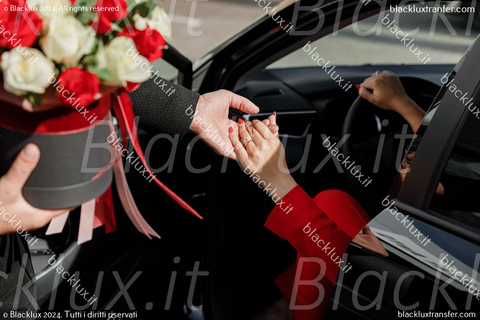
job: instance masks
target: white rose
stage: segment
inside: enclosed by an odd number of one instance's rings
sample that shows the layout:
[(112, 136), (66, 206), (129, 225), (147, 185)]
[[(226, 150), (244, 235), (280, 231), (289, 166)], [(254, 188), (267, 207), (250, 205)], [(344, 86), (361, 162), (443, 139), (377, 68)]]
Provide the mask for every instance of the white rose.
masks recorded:
[(58, 17), (50, 21), (45, 35), (40, 40), (40, 44), (43, 51), (49, 58), (58, 63), (64, 64), (71, 63), (77, 63), (81, 57), (91, 52), (95, 43), (95, 31), (89, 26), (85, 27), (79, 20), (72, 16), (67, 16), (63, 17)]
[(72, 13), (72, 6), (69, 0), (27, 0), (27, 5), (32, 8), (36, 8), (37, 9), (36, 13), (38, 13), (42, 19), (47, 20), (61, 16), (64, 16)]
[(135, 28), (141, 31), (145, 30), (147, 25), (152, 29), (154, 29), (161, 33), (161, 34), (166, 40), (170, 40), (172, 35), (171, 22), (168, 15), (164, 9), (159, 7), (155, 7), (155, 8), (152, 12), (152, 17), (149, 19), (143, 17), (137, 13), (133, 17), (135, 24)]
[[(42, 54), (39, 50), (32, 48), (26, 48), (21, 46), (3, 53), (1, 57), (1, 66), (3, 73), (4, 89), (9, 92), (19, 96), (29, 93), (44, 94), (45, 90), (50, 84), (48, 80), (50, 76), (54, 74), (55, 67), (53, 63)], [(25, 57), (26, 53), (23, 51), (25, 50), (29, 51), (27, 57)]]
[(104, 82), (105, 84), (115, 86), (119, 85), (126, 86), (127, 82), (140, 83), (147, 81), (150, 77), (149, 69), (151, 65), (145, 57), (139, 55), (134, 42), (132, 39), (125, 37), (117, 37), (111, 41), (108, 45), (100, 49), (97, 54), (98, 66), (101, 69), (106, 69), (110, 71), (114, 77), (114, 80)]

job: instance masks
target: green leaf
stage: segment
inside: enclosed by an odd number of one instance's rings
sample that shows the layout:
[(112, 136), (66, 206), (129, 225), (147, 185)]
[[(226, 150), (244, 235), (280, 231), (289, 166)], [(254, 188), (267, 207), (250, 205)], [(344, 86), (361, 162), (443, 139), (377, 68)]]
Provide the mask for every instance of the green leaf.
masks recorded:
[(77, 0), (75, 5), (74, 6), (75, 13), (74, 15), (82, 24), (87, 25), (92, 21), (96, 20), (97, 13), (89, 9), (95, 6), (96, 6), (97, 0)]
[[(112, 33), (108, 35), (108, 42), (112, 42), (111, 41), (116, 38), (116, 34)], [(114, 27), (112, 24), (112, 29), (114, 29)]]
[(142, 17), (146, 18), (146, 17), (150, 18), (152, 14), (152, 11), (155, 9), (156, 5), (152, 2), (142, 2), (135, 7), (135, 9)]
[(63, 64), (61, 67), (61, 72), (63, 72), (69, 68), (74, 67), (75, 67), (78, 65), (74, 63), (69, 63), (71, 64)]
[(97, 74), (97, 75), (101, 81), (106, 81), (113, 80), (114, 78), (113, 74), (107, 69), (99, 69), (95, 67), (96, 68), (89, 68), (89, 71), (94, 73)]
[(97, 2), (97, 0), (77, 0), (76, 2), (76, 6), (80, 6), (91, 7), (95, 6)]
[(102, 44), (103, 46), (103, 42), (100, 39), (96, 38), (94, 45), (90, 54), (91, 55), (95, 55), (101, 47)]
[(32, 105), (34, 110), (37, 111), (39, 110), (39, 107), (37, 107), (45, 101), (40, 95), (29, 92), (25, 95), (25, 99), (27, 99)]
[(152, 13), (153, 11), (156, 7), (155, 3), (151, 2), (147, 2), (147, 5), (149, 8), (148, 18), (151, 18), (152, 17)]
[(88, 67), (89, 66), (97, 66), (98, 62), (96, 56), (92, 55), (86, 55), (82, 60), (82, 64)]
[(94, 21), (96, 18), (96, 13), (92, 11), (78, 11), (76, 17), (82, 24), (87, 25), (92, 21)]
[(136, 1), (134, 0), (127, 0), (127, 3), (129, 8), (133, 7), (136, 3)]
[(27, 93), (25, 96), (26, 100), (27, 100), (34, 106), (36, 105), (35, 98), (33, 94), (34, 93)]

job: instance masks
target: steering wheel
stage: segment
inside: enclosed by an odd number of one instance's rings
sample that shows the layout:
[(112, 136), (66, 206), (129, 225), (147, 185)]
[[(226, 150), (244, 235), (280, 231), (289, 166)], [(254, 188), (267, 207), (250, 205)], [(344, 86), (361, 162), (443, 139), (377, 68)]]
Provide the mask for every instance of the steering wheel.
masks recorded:
[[(344, 167), (346, 180), (351, 192), (367, 210), (378, 210), (379, 205), (387, 193), (397, 172), (397, 168), (403, 158), (403, 154), (411, 139), (403, 133), (403, 145), (401, 145), (401, 139), (402, 130), (408, 130), (408, 134), (414, 134), (405, 119), (393, 111), (385, 111), (373, 105), (359, 96), (353, 103), (347, 114), (342, 128), (341, 137), (349, 136), (340, 148), (341, 153), (356, 163), (349, 171)], [(410, 77), (401, 77), (400, 80), (407, 94), (426, 112), (440, 89), (438, 85), (426, 80)], [(420, 87), (423, 92), (418, 92)], [(363, 175), (360, 179), (359, 174)]]

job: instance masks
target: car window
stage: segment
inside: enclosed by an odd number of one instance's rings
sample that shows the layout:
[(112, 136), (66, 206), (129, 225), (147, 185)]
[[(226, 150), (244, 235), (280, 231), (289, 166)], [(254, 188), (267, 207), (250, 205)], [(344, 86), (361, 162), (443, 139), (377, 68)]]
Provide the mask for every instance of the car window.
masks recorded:
[[(153, 68), (153, 72), (154, 72), (158, 70), (159, 72), (158, 74), (165, 79), (170, 81), (173, 83), (179, 84), (181, 82), (179, 78), (180, 77), (180, 73), (178, 69), (173, 66), (164, 59), (159, 59), (153, 62), (152, 61)], [(152, 76), (153, 80), (155, 80), (155, 76)]]
[[(437, 2), (435, 6), (446, 5), (460, 7), (459, 11), (464, 13), (437, 13), (433, 12), (421, 13), (398, 13), (387, 10), (379, 14), (360, 21), (304, 46), (268, 66), (267, 69), (307, 67), (319, 67), (317, 60), (313, 58), (316, 53), (323, 59), (333, 65), (339, 66), (370, 65), (390, 65), (407, 64), (411, 65), (434, 64), (456, 64), (475, 39), (476, 33), (471, 31), (474, 12), (472, 7), (462, 7), (458, 1), (448, 2)], [(418, 3), (408, 7), (423, 7), (427, 5)]]
[[(172, 24), (172, 39), (168, 42), (171, 44), (190, 60), (195, 61), (221, 44), (226, 40), (230, 38), (265, 14), (262, 6), (255, 1), (180, 1), (174, 0), (172, 1), (161, 1), (162, 6), (168, 14)], [(279, 0), (272, 0), (272, 3), (279, 4)]]
[[(480, 120), (475, 113), (476, 108), (472, 108), (467, 114), (467, 119), (457, 140), (440, 180), (440, 184), (435, 191), (435, 195), (427, 210), (434, 212), (454, 220), (468, 226), (480, 230), (480, 202), (476, 199), (477, 194), (480, 189)], [(414, 154), (416, 151), (438, 108), (445, 93), (448, 89), (448, 85), (444, 85), (432, 105), (427, 112), (419, 129), (410, 145), (406, 154)], [(448, 77), (448, 81), (454, 79), (464, 60), (462, 59)], [(469, 107), (478, 106), (480, 102), (478, 99), (470, 104)], [(403, 161), (408, 164), (411, 162), (406, 156)]]
[(480, 203), (477, 198), (480, 187), (480, 121), (473, 113), (469, 113), (467, 121), (464, 126), (461, 134), (455, 146), (440, 180), (444, 194), (435, 197), (430, 205), (430, 210), (453, 219), (462, 223), (480, 230)]

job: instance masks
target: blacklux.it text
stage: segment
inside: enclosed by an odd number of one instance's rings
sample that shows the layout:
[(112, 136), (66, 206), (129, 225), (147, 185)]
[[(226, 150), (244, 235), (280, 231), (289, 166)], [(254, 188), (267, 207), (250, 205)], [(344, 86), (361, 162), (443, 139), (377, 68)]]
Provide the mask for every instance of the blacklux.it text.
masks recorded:
[(414, 48), (414, 38), (408, 38), (410, 34), (409, 33), (405, 34), (402, 30), (399, 30), (399, 26), (395, 25), (396, 20), (390, 21), (389, 14), (387, 14), (382, 20), (382, 24), (386, 26), (392, 34), (394, 34), (396, 38), (400, 40), (401, 43), (405, 45), (406, 48), (418, 58), (418, 60), (424, 64), (428, 63), (431, 59), (430, 55), (421, 51), (418, 46)]
[(48, 264), (55, 267), (56, 271), (63, 279), (67, 280), (67, 283), (84, 299), (91, 305), (98, 299), (94, 294), (89, 297), (89, 292), (84, 289), (86, 288), (81, 287), (80, 281), (82, 280), (77, 278), (75, 274), (71, 275), (68, 271), (65, 271), (65, 269), (60, 263), (56, 261), (55, 256), (53, 256), (48, 260)]
[(176, 90), (173, 85), (170, 85), (163, 79), (158, 75), (159, 70), (153, 71), (153, 64), (147, 70), (148, 64), (143, 59), (138, 58), (139, 54), (135, 47), (131, 46), (127, 51), (127, 56), (131, 57), (135, 64), (140, 67), (141, 70), (148, 74), (150, 74), (150, 78), (166, 95), (170, 97)]
[(365, 188), (372, 183), (372, 179), (370, 177), (364, 178), (364, 174), (361, 173), (360, 169), (356, 169), (355, 161), (350, 160), (350, 156), (345, 157), (345, 155), (339, 151), (339, 149), (335, 147), (337, 143), (332, 144), (330, 140), (330, 136), (324, 140), (323, 145), (337, 160), (341, 162), (341, 164), (361, 183)]
[(2, 35), (4, 39), (6, 39), (9, 44), (10, 48), (15, 48), (28, 62), (32, 64), (36, 62), (38, 60), (38, 56), (37, 56), (29, 51), (28, 48), (20, 46), (21, 40), (22, 39), (18, 38), (16, 33), (12, 34), (11, 33), (10, 31), (6, 31), (6, 29), (4, 25), (3, 24), (3, 20), (4, 19), (0, 20), (0, 35)]
[(335, 253), (336, 249), (335, 247), (332, 247), (330, 242), (326, 243), (323, 239), (320, 238), (319, 234), (316, 233), (317, 229), (318, 228), (312, 229), (310, 221), (303, 229), (303, 231), (310, 239), (313, 242), (340, 268), (346, 273), (352, 269), (352, 267), (349, 262), (342, 268), (341, 268), (344, 261), (339, 255)]
[(467, 274), (459, 270), (452, 264), (456, 261), (452, 259), (449, 261), (447, 253), (440, 261), (441, 265), (452, 275), (452, 277), (466, 288), (467, 288), (470, 293), (475, 296), (477, 300), (480, 300), (480, 291), (474, 284), (477, 282), (472, 278), (467, 276)]
[[(133, 150), (128, 156), (128, 149), (124, 147), (122, 143), (120, 142), (121, 138), (117, 138), (116, 133), (112, 132), (107, 138), (108, 143), (110, 143), (112, 147), (120, 153), (126, 160), (130, 165), (134, 165), (134, 168), (149, 182), (153, 181), (153, 179), (157, 175), (151, 175), (138, 156), (135, 158)], [(137, 164), (141, 165), (137, 168)]]
[(97, 118), (96, 113), (91, 114), (89, 115), (90, 112), (87, 107), (81, 104), (81, 97), (75, 98), (75, 92), (71, 92), (64, 87), (61, 83), (62, 79), (57, 80), (54, 73), (48, 79), (49, 83), (52, 84), (54, 89), (63, 97), (68, 101), (70, 105), (84, 117), (86, 121), (89, 121), (91, 125)]
[(225, 152), (225, 154), (229, 154), (234, 152), (234, 149), (232, 145), (226, 141), (222, 140), (222, 136), (218, 133), (218, 129), (214, 129), (213, 123), (208, 124), (204, 121), (202, 119), (194, 110), (191, 104), (185, 111), (185, 115), (189, 116), (193, 123), (197, 124), (200, 129), (216, 144), (220, 147), (219, 148)]
[(449, 91), (453, 93), (455, 97), (459, 99), (462, 104), (467, 107), (470, 112), (475, 115), (477, 119), (480, 119), (480, 110), (476, 105), (474, 106), (472, 100), (473, 102), (473, 98), (469, 97), (469, 93), (467, 92), (463, 93), (454, 83), (454, 79), (450, 80), (452, 81), (447, 81), (449, 80), (448, 73), (441, 78), (441, 80), (442, 84), (446, 85)]
[(425, 247), (431, 240), (429, 237), (423, 234), (415, 227), (413, 219), (409, 220), (409, 215), (405, 216), (403, 213), (399, 212), (397, 207), (394, 206), (395, 202), (394, 200), (390, 201), (388, 196), (382, 201), (382, 205), (387, 208), (384, 210), (388, 210), (405, 228), (409, 230), (410, 234), (412, 234), (416, 240), (420, 242)]
[[(28, 244), (32, 246), (36, 244), (38, 240), (36, 236), (31, 237), (31, 236), (28, 231), (25, 230), (25, 228), (22, 228), (22, 220), (16, 220), (17, 215), (13, 215), (13, 216), (2, 206), (0, 206), (0, 215), (12, 228), (13, 229), (15, 229), (18, 234), (19, 235), (23, 237)], [(4, 202), (0, 201), (0, 205)], [(30, 235), (31, 239), (27, 239)], [(20, 229), (24, 229), (21, 232)]]
[(338, 86), (347, 92), (348, 90), (352, 88), (353, 84), (349, 81), (344, 84), (345, 79), (338, 74), (334, 77), (336, 71), (332, 71), (337, 67), (330, 64), (331, 62), (330, 60), (326, 62), (324, 58), (320, 57), (319, 53), (315, 51), (317, 47), (312, 48), (310, 45), (311, 41), (309, 41), (303, 48), (304, 51), (308, 53), (312, 60), (316, 62), (319, 67), (336, 82)]
[(273, 201), (277, 204), (281, 210), (287, 214), (288, 214), (293, 210), (293, 206), (290, 204), (285, 204), (284, 200), (280, 198), (281, 197), (276, 194), (277, 188), (272, 189), (271, 182), (267, 185), (265, 181), (261, 180), (261, 176), (257, 175), (258, 170), (254, 171), (252, 170), (251, 165), (250, 163), (244, 170), (244, 173), (248, 175), (254, 182), (258, 184), (259, 188), (263, 189), (267, 195), (271, 197)]
[[(81, 287), (79, 272), (69, 273), (62, 265), (62, 255), (58, 258), (52, 256), (48, 261), (49, 266), (55, 270), (53, 281), (45, 284), (53, 286), (49, 289), (52, 293), (49, 303), (42, 306), (45, 311), (42, 316), (36, 315), (37, 319), (57, 318), (58, 312), (56, 306), (57, 293), (56, 286), (63, 278), (71, 288), (69, 295), (68, 316), (73, 316), (77, 319), (105, 319), (103, 311), (95, 311), (117, 309), (120, 304), (121, 310), (134, 311), (126, 313), (107, 312), (107, 320), (130, 318), (136, 318), (136, 311), (140, 308), (134, 304), (129, 292), (130, 288), (138, 286), (137, 280), (141, 278), (143, 271), (137, 271), (129, 277), (128, 281), (124, 282), (124, 277), (120, 275), (118, 271), (99, 271), (94, 281), (95, 285), (89, 298), (89, 292)], [(197, 285), (201, 278), (209, 276), (209, 271), (200, 270), (200, 261), (193, 262), (191, 268), (180, 267), (181, 258), (177, 256), (173, 259), (173, 263), (176, 267), (172, 269), (168, 288), (164, 287), (166, 295), (164, 310), (171, 310), (173, 299), (177, 293), (176, 287), (181, 286), (182, 295), (186, 293), (185, 306), (191, 310), (202, 310), (202, 305), (194, 305), (195, 292), (198, 290)], [(39, 310), (40, 308), (31, 290), (35, 283), (35, 279), (27, 280), (27, 267), (30, 263), (29, 253), (23, 253), (19, 274), (13, 274), (14, 280), (17, 284), (16, 289), (11, 295), (15, 297), (12, 306), (16, 309), (21, 300), (29, 302), (32, 310)], [(116, 293), (105, 305), (99, 306), (98, 298), (105, 287), (109, 293)], [(190, 278), (189, 284), (183, 281), (177, 282), (179, 272)], [(18, 318), (35, 318), (35, 316), (25, 316), (25, 311), (14, 314)], [(11, 275), (0, 270), (0, 278), (8, 280)], [(82, 305), (78, 303), (76, 297), (80, 294), (86, 303)], [(153, 303), (147, 303), (146, 311), (153, 309)], [(78, 316), (77, 312), (86, 312), (86, 316)], [(107, 276), (113, 276), (113, 281), (106, 280)], [(184, 290), (184, 285), (188, 285), (188, 294)], [(67, 300), (64, 295), (61, 301)], [(4, 302), (0, 301), (0, 309)], [(91, 279), (94, 275), (90, 273), (90, 281)], [(29, 308), (26, 303), (23, 308)], [(87, 308), (93, 311), (85, 311)]]
[[(271, 1), (267, 3), (266, 0), (254, 0), (267, 14), (271, 16), (272, 20), (276, 22), (287, 34), (293, 29), (293, 26), (291, 22), (287, 24), (285, 24), (286, 21), (279, 14), (278, 16), (277, 7), (271, 7), (272, 2)], [(276, 17), (274, 16), (277, 15)]]

